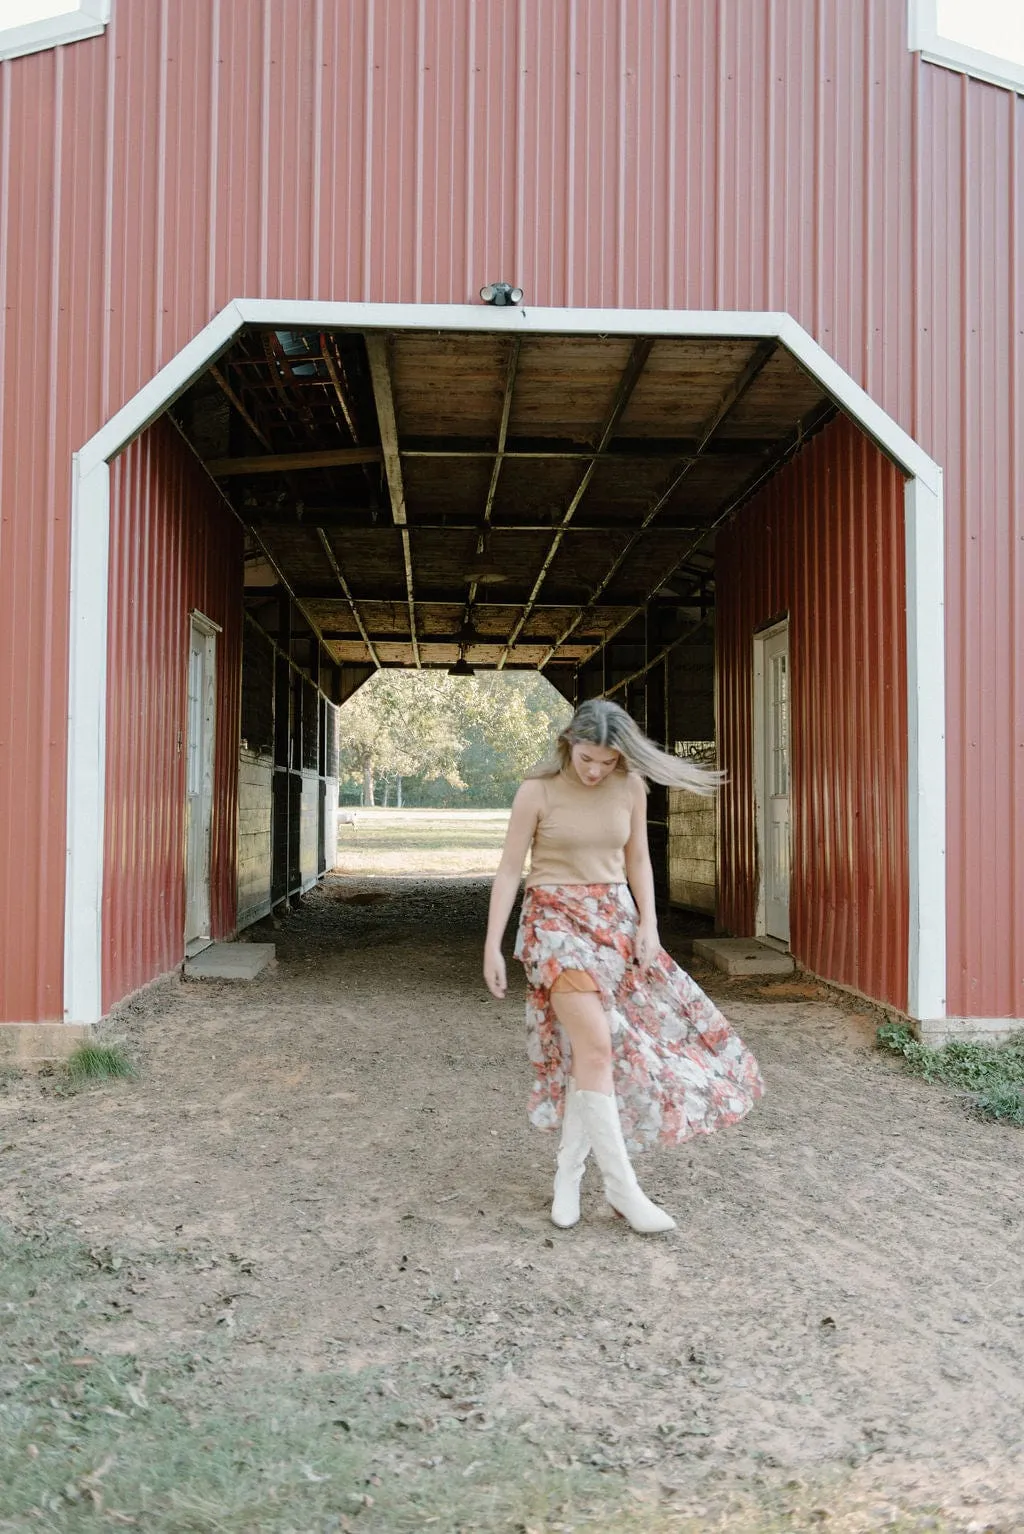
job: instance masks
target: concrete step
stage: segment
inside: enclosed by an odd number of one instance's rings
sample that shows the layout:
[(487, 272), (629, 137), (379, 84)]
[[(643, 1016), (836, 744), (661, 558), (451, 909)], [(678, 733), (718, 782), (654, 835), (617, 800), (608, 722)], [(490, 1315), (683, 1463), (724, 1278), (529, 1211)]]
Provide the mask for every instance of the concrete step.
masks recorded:
[(275, 945), (271, 943), (213, 943), (184, 964), (184, 974), (191, 979), (250, 981), (256, 979), (261, 973), (275, 962)]
[(788, 976), (795, 972), (795, 964), (792, 956), (754, 939), (718, 938), (702, 938), (694, 941), (693, 952), (731, 977), (754, 976)]

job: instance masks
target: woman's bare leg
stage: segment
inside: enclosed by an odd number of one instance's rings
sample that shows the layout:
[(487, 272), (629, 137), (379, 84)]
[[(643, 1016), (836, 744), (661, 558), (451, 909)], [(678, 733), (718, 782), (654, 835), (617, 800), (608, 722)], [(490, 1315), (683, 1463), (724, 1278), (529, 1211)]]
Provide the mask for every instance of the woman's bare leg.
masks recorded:
[(609, 1022), (598, 993), (552, 989), (549, 1002), (571, 1043), (573, 1058), (572, 1074), (577, 1085), (576, 1106), (582, 1111), (584, 1127), (603, 1175), (607, 1200), (637, 1231), (653, 1233), (671, 1230), (676, 1222), (643, 1194), (632, 1167), (622, 1133), (613, 1085), (611, 1035)]
[(599, 993), (554, 989), (550, 994), (551, 1005), (560, 1024), (570, 1040), (573, 1060), (571, 1073), (575, 1079), (578, 1089), (610, 1095), (613, 1091), (611, 1029)]

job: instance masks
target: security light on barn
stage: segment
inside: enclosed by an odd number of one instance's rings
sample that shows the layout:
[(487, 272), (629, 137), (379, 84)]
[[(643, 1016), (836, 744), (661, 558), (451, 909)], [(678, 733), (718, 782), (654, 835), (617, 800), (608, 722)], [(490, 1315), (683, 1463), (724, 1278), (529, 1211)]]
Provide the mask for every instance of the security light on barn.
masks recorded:
[(511, 285), (506, 282), (500, 282), (485, 285), (479, 289), (480, 297), (485, 303), (495, 306), (518, 305), (524, 297), (524, 292), (521, 288)]

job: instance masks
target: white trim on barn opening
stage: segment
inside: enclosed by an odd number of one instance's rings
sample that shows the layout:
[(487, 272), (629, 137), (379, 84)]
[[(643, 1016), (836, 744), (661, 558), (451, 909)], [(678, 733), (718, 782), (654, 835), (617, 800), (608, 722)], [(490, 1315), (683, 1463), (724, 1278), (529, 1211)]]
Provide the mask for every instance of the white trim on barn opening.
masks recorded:
[(789, 315), (775, 312), (496, 308), (482, 305), (424, 305), (240, 299), (228, 305), (74, 455), (73, 469), (64, 1013), (67, 1023), (92, 1023), (102, 1016), (102, 933), (109, 516), (109, 462), (174, 402), (247, 325), (275, 329), (373, 329), (676, 337), (775, 338), (785, 345), (846, 413), (895, 461), (906, 475), (906, 559), (910, 876), (909, 1012), (913, 1018), (938, 1021), (946, 1017), (945, 736), (944, 595), (942, 476), (938, 465)]
[(112, 0), (78, 0), (77, 5), (69, 3), (55, 13), (41, 15), (17, 25), (0, 28), (0, 60), (13, 59), (102, 35), (110, 21)]
[[(1024, 93), (1024, 62), (973, 46), (942, 30), (943, 21), (938, 0), (907, 0), (908, 48), (913, 52), (919, 52), (926, 62), (1020, 93)], [(981, 35), (977, 21), (969, 14), (965, 20), (969, 35)], [(963, 30), (965, 23), (961, 21), (958, 27)]]

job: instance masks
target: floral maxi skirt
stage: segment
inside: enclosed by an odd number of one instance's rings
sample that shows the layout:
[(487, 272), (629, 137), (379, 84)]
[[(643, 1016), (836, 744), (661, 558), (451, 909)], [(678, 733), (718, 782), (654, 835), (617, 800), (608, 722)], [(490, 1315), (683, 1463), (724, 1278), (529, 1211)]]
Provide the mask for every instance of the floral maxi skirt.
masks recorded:
[(524, 964), (529, 988), (526, 1009), (529, 1058), (536, 1072), (529, 1103), (530, 1121), (540, 1129), (557, 1129), (561, 1119), (572, 1051), (550, 1005), (549, 990), (563, 969), (587, 971), (596, 984), (612, 1029), (613, 1075), (624, 1135), (631, 1151), (654, 1145), (674, 1145), (739, 1121), (765, 1091), (756, 1060), (711, 1001), (663, 949), (643, 972), (633, 963), (637, 911), (627, 884), (532, 886), (525, 893), (514, 953)]

